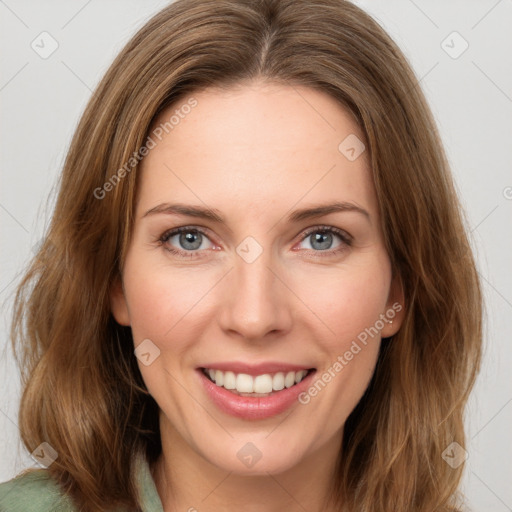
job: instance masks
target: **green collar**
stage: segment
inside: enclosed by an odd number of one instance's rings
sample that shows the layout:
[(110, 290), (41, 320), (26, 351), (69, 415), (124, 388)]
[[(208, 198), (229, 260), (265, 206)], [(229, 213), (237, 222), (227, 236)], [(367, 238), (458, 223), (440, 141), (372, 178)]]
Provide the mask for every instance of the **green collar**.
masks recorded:
[(163, 512), (163, 507), (152, 476), (148, 462), (144, 456), (140, 455), (136, 460), (136, 470), (138, 490), (140, 494), (142, 510), (145, 512)]
[[(49, 475), (47, 470), (34, 468), (21, 474), (7, 482), (0, 483), (0, 512), (41, 512), (50, 510), (54, 512), (68, 512), (77, 510), (72, 505), (69, 496), (63, 494), (55, 481)], [(154, 482), (149, 465), (145, 457), (141, 454), (134, 457), (134, 468), (137, 487), (143, 512), (163, 512), (163, 507)]]

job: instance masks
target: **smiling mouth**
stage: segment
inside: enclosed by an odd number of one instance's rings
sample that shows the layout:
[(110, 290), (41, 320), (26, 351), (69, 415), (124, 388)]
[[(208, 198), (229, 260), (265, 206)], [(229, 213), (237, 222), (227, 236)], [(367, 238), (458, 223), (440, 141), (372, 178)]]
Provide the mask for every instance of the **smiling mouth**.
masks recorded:
[(305, 369), (297, 371), (281, 372), (268, 373), (254, 376), (242, 373), (236, 373), (232, 371), (224, 371), (208, 368), (201, 368), (202, 373), (212, 382), (236, 395), (246, 397), (266, 397), (271, 396), (285, 389), (291, 388), (299, 383), (310, 374), (316, 371), (315, 368)]

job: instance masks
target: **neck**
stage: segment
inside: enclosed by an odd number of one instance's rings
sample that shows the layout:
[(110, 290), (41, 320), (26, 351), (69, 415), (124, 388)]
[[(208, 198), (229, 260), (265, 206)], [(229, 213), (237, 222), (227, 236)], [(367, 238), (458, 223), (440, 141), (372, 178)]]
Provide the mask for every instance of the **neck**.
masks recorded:
[(263, 504), (265, 512), (305, 512), (333, 512), (339, 510), (333, 504), (327, 505), (326, 500), (334, 475), (336, 462), (341, 446), (342, 431), (320, 448), (304, 457), (297, 465), (277, 474), (245, 475), (225, 470), (214, 465), (199, 454), (186, 442), (161, 413), (160, 423), (162, 443), (162, 453), (152, 469), (155, 484), (165, 512), (185, 511), (190, 512), (230, 512), (234, 509), (238, 508), (247, 512), (261, 512)]

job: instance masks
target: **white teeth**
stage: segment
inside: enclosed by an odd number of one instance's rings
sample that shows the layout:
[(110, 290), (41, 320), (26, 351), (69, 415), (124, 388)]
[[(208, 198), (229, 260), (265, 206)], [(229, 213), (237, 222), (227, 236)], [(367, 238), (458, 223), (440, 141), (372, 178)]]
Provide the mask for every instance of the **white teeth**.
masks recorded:
[(224, 372), (220, 370), (210, 369), (205, 369), (205, 373), (210, 376), (210, 379), (215, 382), (217, 386), (240, 393), (248, 393), (265, 394), (291, 387), (295, 384), (301, 382), (308, 372), (307, 370), (283, 372), (278, 372), (274, 374), (263, 374), (254, 377), (250, 375), (241, 373), (237, 374), (231, 371)]
[(259, 375), (254, 378), (254, 393), (268, 393), (272, 392), (273, 388), (273, 381), (272, 377), (268, 374)]
[(224, 382), (223, 387), (224, 385), (225, 389), (231, 390), (236, 388), (236, 376), (233, 372), (229, 371), (228, 371), (224, 373)]
[(274, 375), (272, 382), (272, 386), (273, 390), (277, 390), (276, 391), (284, 389), (285, 385), (285, 380), (283, 372), (279, 372)]
[(295, 383), (299, 383), (306, 375), (307, 374), (307, 370), (302, 370), (298, 372), (296, 372), (295, 377)]
[(291, 371), (287, 373), (284, 381), (286, 389), (287, 388), (289, 388), (295, 384), (295, 372)]
[(238, 374), (236, 378), (236, 390), (239, 392), (250, 393), (254, 392), (254, 380), (252, 376), (245, 374)]

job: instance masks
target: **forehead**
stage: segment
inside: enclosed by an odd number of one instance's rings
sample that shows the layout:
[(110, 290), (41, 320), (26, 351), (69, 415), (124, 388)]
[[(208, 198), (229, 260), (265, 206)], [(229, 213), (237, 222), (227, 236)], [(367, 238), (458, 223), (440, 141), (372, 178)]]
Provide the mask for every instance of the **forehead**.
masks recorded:
[(343, 140), (364, 142), (364, 135), (350, 113), (338, 102), (327, 94), (307, 87), (260, 83), (250, 83), (228, 89), (208, 88), (184, 97), (159, 115), (150, 132), (155, 144), (142, 161), (139, 201), (142, 207), (151, 207), (152, 203), (174, 200), (198, 202), (198, 199), (212, 206), (222, 203), (262, 209), (274, 204), (291, 205), (302, 197), (312, 201), (325, 200), (349, 200), (362, 203), (369, 209), (376, 205), (366, 150), (355, 160), (348, 159), (344, 151)]

